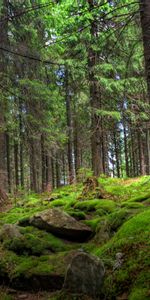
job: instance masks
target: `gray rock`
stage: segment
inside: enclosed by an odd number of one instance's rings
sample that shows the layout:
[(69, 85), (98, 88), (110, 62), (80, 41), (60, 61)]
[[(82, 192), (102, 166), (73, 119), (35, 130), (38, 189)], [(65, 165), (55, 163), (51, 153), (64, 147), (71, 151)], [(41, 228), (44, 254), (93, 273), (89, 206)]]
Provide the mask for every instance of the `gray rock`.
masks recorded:
[(14, 224), (7, 224), (3, 225), (3, 226), (0, 232), (0, 240), (9, 239), (17, 238), (21, 238), (22, 236), (22, 234), (21, 234), (18, 226)]
[(101, 293), (101, 289), (105, 272), (104, 266), (101, 260), (94, 256), (92, 256), (86, 253), (82, 253), (80, 252), (75, 255), (67, 269), (64, 284), (64, 289), (70, 292), (71, 293), (82, 294), (95, 298), (99, 297)]
[(65, 239), (79, 241), (81, 242), (84, 241), (90, 237), (92, 233), (92, 230), (86, 225), (78, 221), (66, 213), (58, 209), (54, 208), (55, 209), (49, 209), (43, 212), (37, 214), (30, 218), (30, 224), (38, 228), (46, 230), (51, 233)]

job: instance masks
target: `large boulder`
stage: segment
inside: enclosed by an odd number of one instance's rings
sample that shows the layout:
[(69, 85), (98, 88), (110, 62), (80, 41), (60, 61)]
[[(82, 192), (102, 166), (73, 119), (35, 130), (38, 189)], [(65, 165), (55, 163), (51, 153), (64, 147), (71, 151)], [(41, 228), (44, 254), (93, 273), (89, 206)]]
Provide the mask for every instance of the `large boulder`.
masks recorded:
[(78, 221), (66, 213), (61, 211), (61, 210), (55, 208), (53, 209), (49, 209), (43, 212), (41, 212), (37, 214), (30, 218), (30, 224), (38, 228), (43, 229), (57, 236), (61, 237), (65, 239), (76, 241), (80, 241), (81, 242), (87, 240), (92, 234), (92, 230), (86, 225)]
[(101, 292), (101, 289), (105, 272), (104, 266), (100, 259), (96, 257), (83, 252), (78, 252), (73, 258), (67, 269), (64, 284), (64, 289), (71, 293), (87, 295), (95, 299), (100, 296)]

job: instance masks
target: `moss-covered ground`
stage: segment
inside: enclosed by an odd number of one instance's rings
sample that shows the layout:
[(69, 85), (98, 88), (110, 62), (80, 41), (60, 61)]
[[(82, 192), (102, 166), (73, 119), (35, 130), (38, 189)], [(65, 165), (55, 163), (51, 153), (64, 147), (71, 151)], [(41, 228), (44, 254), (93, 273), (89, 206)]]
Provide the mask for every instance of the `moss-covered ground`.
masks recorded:
[[(5, 212), (0, 213), (0, 231), (4, 224), (18, 224), (20, 229), (21, 237), (9, 238), (1, 239), (0, 246), (0, 277), (1, 283), (10, 286), (20, 287), (20, 278), (28, 281), (39, 278), (42, 283), (42, 275), (49, 284), (48, 278), (58, 278), (58, 290), (62, 279), (63, 280), (66, 268), (73, 254), (77, 249), (81, 248), (101, 258), (105, 264), (106, 272), (102, 294), (102, 299), (116, 299), (143, 300), (150, 299), (150, 210), (150, 177), (146, 176), (133, 179), (115, 179), (103, 177), (98, 179), (100, 185), (104, 192), (103, 199), (95, 198), (97, 193), (90, 191), (89, 196), (84, 197), (82, 184), (77, 184), (70, 186), (66, 186), (56, 190), (51, 193), (35, 194), (23, 194), (14, 200), (12, 200), (12, 208)], [(63, 240), (43, 230), (38, 229), (29, 225), (28, 222), (29, 218), (38, 212), (55, 207), (59, 208), (69, 214), (77, 220), (86, 224), (91, 227), (94, 233), (91, 240), (83, 244), (79, 244)], [(82, 299), (81, 297), (65, 295), (63, 291), (57, 291), (51, 295), (46, 294), (45, 298), (40, 299), (51, 299), (55, 300), (60, 299)], [(0, 291), (0, 300), (15, 299), (13, 295), (10, 295), (3, 287)], [(119, 252), (121, 258), (118, 262), (117, 256)]]

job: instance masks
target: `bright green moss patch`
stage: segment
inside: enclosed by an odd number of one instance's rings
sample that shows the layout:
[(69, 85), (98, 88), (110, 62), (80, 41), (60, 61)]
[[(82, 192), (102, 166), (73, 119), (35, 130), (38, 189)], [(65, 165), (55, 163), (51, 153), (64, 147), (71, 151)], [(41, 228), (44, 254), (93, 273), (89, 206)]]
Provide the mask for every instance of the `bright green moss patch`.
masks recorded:
[(126, 220), (130, 218), (133, 214), (131, 211), (126, 208), (121, 208), (123, 209), (119, 209), (108, 216), (107, 221), (108, 219), (108, 225), (109, 229), (111, 232), (116, 231), (117, 231), (117, 230)]
[(115, 202), (111, 200), (106, 200), (106, 199), (104, 200), (101, 199), (97, 200), (89, 200), (81, 201), (77, 202), (74, 206), (75, 209), (79, 209), (84, 211), (87, 212), (91, 212), (96, 211), (100, 209), (103, 210), (104, 213), (108, 213), (112, 212), (115, 208), (116, 207), (116, 203)]
[(134, 288), (129, 296), (129, 298), (127, 299), (132, 300), (142, 300), (140, 299), (144, 300), (148, 300), (150, 296), (149, 291), (148, 289), (140, 287), (135, 287), (137, 288)]
[(51, 202), (50, 205), (51, 208), (56, 207), (60, 207), (65, 205), (68, 201), (66, 200), (55, 200)]
[(130, 199), (131, 202), (142, 202), (148, 199), (150, 199), (150, 193), (144, 193), (139, 196), (137, 196), (135, 197)]
[(66, 210), (66, 211), (69, 215), (73, 217), (77, 220), (85, 220), (86, 218), (86, 214), (83, 212), (79, 210), (69, 209)]
[(122, 202), (121, 206), (124, 207), (137, 209), (140, 208), (138, 209), (144, 208), (144, 205), (141, 203), (139, 203), (127, 201), (126, 202)]
[(91, 212), (96, 210), (96, 206), (98, 205), (100, 200), (84, 200), (86, 201), (81, 201), (77, 202), (74, 206), (75, 209), (79, 209), (84, 211), (87, 212)]
[(96, 229), (98, 225), (100, 222), (100, 218), (94, 218), (96, 219), (88, 220), (84, 221), (85, 224), (91, 227), (93, 231), (96, 231)]

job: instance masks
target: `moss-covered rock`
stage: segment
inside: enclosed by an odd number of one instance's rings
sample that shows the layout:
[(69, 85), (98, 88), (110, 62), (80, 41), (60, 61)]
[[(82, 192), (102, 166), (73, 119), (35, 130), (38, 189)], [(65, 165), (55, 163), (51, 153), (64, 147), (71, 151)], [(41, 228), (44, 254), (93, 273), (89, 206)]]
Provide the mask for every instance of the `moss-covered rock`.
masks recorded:
[(6, 249), (11, 250), (18, 254), (25, 255), (35, 255), (39, 256), (39, 255), (51, 253), (55, 253), (68, 250), (70, 249), (70, 245), (67, 244), (62, 241), (51, 234), (44, 231), (39, 230), (31, 226), (30, 227), (20, 228), (21, 237), (15, 237), (4, 239), (3, 244), (3, 245)]
[(91, 237), (92, 233), (92, 230), (86, 225), (78, 221), (65, 212), (64, 212), (59, 209), (54, 208), (42, 212), (35, 215), (30, 219), (30, 224), (38, 228), (43, 229), (55, 235), (63, 238), (68, 240), (79, 241), (84, 241)]

